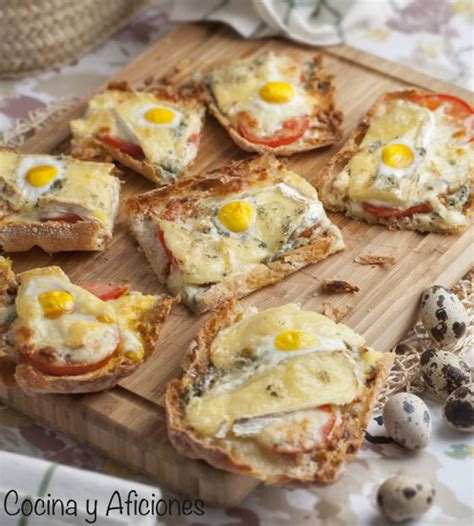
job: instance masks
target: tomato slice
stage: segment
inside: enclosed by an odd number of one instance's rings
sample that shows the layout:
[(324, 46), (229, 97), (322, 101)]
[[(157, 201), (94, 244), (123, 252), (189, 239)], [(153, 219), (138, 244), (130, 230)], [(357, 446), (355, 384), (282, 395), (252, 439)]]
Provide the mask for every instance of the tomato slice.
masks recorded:
[(164, 233), (159, 227), (158, 230), (158, 238), (168, 259), (172, 265), (177, 265), (177, 261), (173, 254), (167, 246), (164, 237)]
[(245, 117), (241, 116), (240, 120), (238, 115), (237, 126), (238, 132), (246, 139), (250, 142), (258, 144), (262, 144), (274, 148), (281, 146), (292, 144), (301, 138), (305, 133), (309, 126), (309, 117), (292, 118), (285, 121), (280, 129), (272, 135), (264, 136), (256, 136), (249, 130), (245, 123)]
[(400, 209), (385, 207), (376, 206), (368, 203), (362, 203), (363, 209), (367, 212), (379, 218), (384, 218), (393, 219), (411, 216), (415, 214), (421, 214), (430, 213), (432, 210), (430, 205), (426, 203), (422, 203), (406, 209)]
[(326, 439), (330, 433), (333, 428), (336, 421), (336, 417), (331, 405), (322, 405), (318, 409), (327, 413), (329, 417), (326, 423), (320, 428), (321, 438), (322, 441)]
[(458, 118), (466, 118), (474, 114), (474, 109), (465, 101), (457, 97), (446, 94), (428, 94), (424, 95), (414, 95), (409, 98), (417, 104), (425, 107), (431, 110), (435, 110), (444, 105), (447, 113), (452, 116)]
[(188, 139), (188, 142), (197, 145), (199, 145), (201, 137), (201, 134), (199, 133), (193, 133), (195, 134), (191, 134)]
[(64, 222), (71, 223), (75, 223), (84, 219), (80, 216), (74, 213), (69, 213), (61, 215), (57, 216), (51, 217), (46, 217), (41, 219), (41, 222), (54, 221)]
[(72, 376), (84, 374), (97, 370), (106, 365), (115, 353), (115, 351), (108, 356), (98, 362), (87, 364), (74, 363), (62, 364), (51, 362), (48, 359), (37, 352), (21, 353), (23, 360), (42, 372), (49, 375), (56, 376)]
[(144, 153), (142, 149), (139, 145), (133, 144), (111, 136), (101, 136), (101, 141), (115, 148), (120, 150), (121, 152), (131, 156), (135, 158), (144, 158)]
[(90, 281), (85, 280), (78, 283), (78, 286), (82, 287), (96, 296), (101, 300), (106, 301), (116, 299), (120, 297), (124, 294), (129, 291), (130, 287), (129, 285), (118, 285), (106, 284)]

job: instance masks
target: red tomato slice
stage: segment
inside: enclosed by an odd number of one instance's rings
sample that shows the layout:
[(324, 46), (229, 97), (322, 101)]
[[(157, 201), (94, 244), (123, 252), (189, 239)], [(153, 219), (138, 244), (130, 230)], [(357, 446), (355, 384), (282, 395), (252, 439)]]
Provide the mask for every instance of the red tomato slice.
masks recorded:
[(104, 284), (96, 282), (86, 280), (78, 283), (78, 286), (82, 287), (96, 296), (101, 300), (106, 301), (116, 299), (120, 297), (125, 293), (129, 291), (130, 287), (129, 285), (118, 285)]
[(301, 138), (309, 127), (309, 118), (307, 117), (288, 119), (283, 123), (282, 128), (270, 136), (257, 136), (247, 129), (243, 120), (237, 123), (238, 132), (246, 139), (252, 143), (261, 144), (274, 148), (281, 146), (292, 144)]
[(326, 423), (320, 429), (322, 441), (326, 439), (334, 426), (336, 419), (334, 412), (331, 405), (325, 405), (320, 407), (317, 409), (324, 411), (328, 413), (329, 417)]
[(139, 145), (133, 144), (111, 136), (102, 136), (100, 139), (105, 143), (113, 147), (118, 149), (122, 152), (135, 158), (144, 158), (144, 153), (142, 149)]
[(73, 376), (88, 373), (96, 370), (106, 365), (115, 353), (115, 351), (108, 356), (98, 362), (87, 364), (74, 363), (64, 364), (53, 363), (38, 353), (21, 353), (23, 360), (42, 372), (49, 375), (56, 376)]
[(84, 219), (80, 216), (76, 214), (72, 213), (67, 213), (69, 214), (64, 214), (59, 216), (51, 217), (46, 217), (41, 219), (41, 222), (53, 221), (57, 221), (71, 223), (75, 223)]
[(444, 105), (448, 114), (454, 117), (461, 118), (466, 118), (474, 114), (474, 109), (468, 103), (461, 99), (447, 94), (429, 94), (425, 95), (414, 95), (409, 98), (418, 105), (426, 107), (431, 110), (435, 110), (442, 105)]
[(164, 237), (164, 234), (162, 230), (158, 228), (158, 237), (160, 242), (167, 257), (172, 265), (177, 265), (177, 261), (173, 254), (169, 249), (166, 244)]
[(201, 134), (199, 133), (195, 133), (189, 136), (191, 137), (188, 138), (188, 142), (191, 143), (198, 145), (199, 145), (199, 143), (201, 138)]
[(381, 207), (369, 204), (370, 203), (361, 203), (365, 211), (379, 218), (384, 218), (393, 219), (411, 216), (415, 214), (419, 214), (430, 213), (432, 209), (430, 205), (426, 203), (419, 204), (409, 208), (405, 209), (400, 209), (385, 207)]

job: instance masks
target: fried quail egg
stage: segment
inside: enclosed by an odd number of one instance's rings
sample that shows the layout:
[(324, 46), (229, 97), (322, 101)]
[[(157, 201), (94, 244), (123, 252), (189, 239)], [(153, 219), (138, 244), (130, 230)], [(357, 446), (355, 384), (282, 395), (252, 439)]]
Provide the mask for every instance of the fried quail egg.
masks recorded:
[(167, 105), (162, 104), (158, 105), (154, 104), (148, 104), (140, 107), (135, 111), (134, 120), (139, 126), (150, 127), (175, 128), (180, 125), (183, 119), (182, 113), (175, 109)]
[(213, 219), (218, 229), (230, 235), (241, 235), (250, 231), (255, 221), (255, 209), (254, 205), (250, 200), (238, 199), (225, 202), (218, 208)]
[(276, 334), (263, 337), (261, 342), (255, 350), (255, 355), (262, 363), (275, 365), (283, 360), (320, 351), (344, 351), (346, 348), (343, 340), (339, 338), (333, 338), (323, 337), (307, 331), (289, 329)]
[(258, 122), (265, 133), (270, 133), (279, 130), (284, 122), (291, 119), (307, 115), (311, 112), (312, 102), (303, 89), (291, 83), (283, 81), (269, 81), (261, 85), (251, 99), (235, 106), (235, 112), (247, 112)]
[(94, 363), (110, 355), (117, 347), (120, 342), (120, 332), (116, 314), (113, 307), (95, 296), (86, 290), (72, 284), (61, 273), (52, 271), (49, 275), (30, 275), (20, 287), (16, 303), (19, 323), (28, 327), (32, 334), (30, 343), (35, 348), (51, 347), (69, 361), (77, 363)]
[(34, 203), (44, 194), (49, 191), (56, 181), (62, 178), (65, 170), (63, 163), (50, 157), (40, 156), (25, 156), (20, 161), (17, 172), (17, 184), (28, 203)]

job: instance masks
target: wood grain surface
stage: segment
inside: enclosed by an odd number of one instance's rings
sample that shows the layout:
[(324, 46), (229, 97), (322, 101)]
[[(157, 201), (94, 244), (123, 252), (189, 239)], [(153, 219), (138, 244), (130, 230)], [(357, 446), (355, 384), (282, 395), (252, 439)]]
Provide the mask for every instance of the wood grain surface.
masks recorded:
[[(467, 271), (472, 263), (473, 228), (458, 236), (424, 235), (407, 231), (398, 232), (329, 214), (342, 231), (348, 249), (320, 263), (310, 266), (281, 282), (251, 295), (242, 301), (246, 306), (255, 305), (262, 309), (295, 301), (307, 309), (319, 310), (324, 302), (350, 309), (343, 322), (366, 337), (372, 347), (387, 352), (409, 329), (415, 320), (421, 290), (434, 283), (451, 286)], [(179, 456), (167, 441), (162, 397), (167, 381), (179, 373), (179, 363), (191, 339), (205, 318), (193, 315), (182, 305), (174, 309), (163, 331), (159, 351), (140, 369), (109, 392), (79, 396), (43, 396), (27, 397), (16, 388), (0, 385), (0, 397), (8, 403), (136, 470), (147, 474), (171, 490), (201, 498), (209, 504), (227, 507), (238, 503), (258, 484), (254, 480), (217, 470), (200, 461), (189, 460)], [(315, 53), (314, 49), (278, 40), (245, 41), (226, 28), (214, 25), (185, 25), (165, 37), (122, 70), (115, 78), (138, 86), (151, 76), (158, 78), (165, 76), (179, 82), (190, 78), (193, 74), (234, 58), (243, 57), (263, 49), (293, 52), (302, 57), (308, 57)], [(335, 76), (338, 104), (345, 113), (344, 139), (380, 93), (410, 85), (451, 93), (472, 101), (472, 93), (345, 46), (334, 46), (322, 49), (325, 65)], [(90, 279), (108, 282), (130, 282), (133, 288), (149, 293), (162, 291), (149, 265), (137, 249), (127, 227), (125, 215), (121, 211), (116, 224), (114, 237), (109, 249), (102, 253), (66, 253), (50, 256), (38, 250), (13, 255), (15, 271), (54, 264), (60, 265), (73, 280)], [(197, 161), (190, 172), (195, 173), (244, 156), (215, 121), (208, 116)], [(86, 104), (81, 102), (25, 144), (23, 150), (29, 152), (50, 152), (69, 137), (68, 120), (81, 114)], [(297, 155), (288, 160), (290, 167), (311, 181), (325, 163), (341, 146), (343, 142), (333, 147)], [(320, 293), (320, 281), (325, 278), (346, 280), (360, 288), (359, 293), (330, 295)], [(122, 189), (122, 198), (152, 189), (151, 183), (138, 175), (126, 172)], [(390, 269), (355, 264), (354, 257), (367, 254), (393, 256), (397, 261)]]

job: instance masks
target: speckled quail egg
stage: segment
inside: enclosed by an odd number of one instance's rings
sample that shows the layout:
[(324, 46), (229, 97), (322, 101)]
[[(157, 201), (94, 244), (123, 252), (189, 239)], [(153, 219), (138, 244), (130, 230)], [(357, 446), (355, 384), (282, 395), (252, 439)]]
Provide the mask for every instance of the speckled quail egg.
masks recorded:
[(389, 478), (380, 486), (377, 495), (377, 502), (384, 516), (388, 519), (394, 522), (401, 522), (406, 520), (419, 518), (422, 515), (431, 507), (435, 495), (435, 491), (430, 482), (427, 480), (418, 476), (404, 474), (400, 474)]
[(471, 377), (469, 367), (460, 357), (451, 352), (434, 349), (428, 349), (422, 353), (420, 360), (421, 372), (427, 385), (436, 396), (443, 401), (455, 390), (462, 385), (469, 384)]
[(461, 302), (456, 295), (444, 287), (435, 285), (425, 290), (421, 299), (421, 318), (424, 326), (431, 337), (435, 342), (442, 346), (450, 345), (462, 339), (466, 332), (468, 324), (468, 316), (466, 310)]
[(456, 389), (447, 399), (443, 408), (443, 414), (445, 419), (449, 425), (459, 431), (472, 432), (474, 431), (474, 383), (471, 382)]
[(409, 449), (416, 450), (426, 447), (430, 439), (432, 427), (432, 423), (430, 413), (426, 404), (418, 396), (408, 393), (397, 393), (390, 398), (385, 405), (383, 411), (383, 418), (386, 430), (389, 436), (400, 445)]

